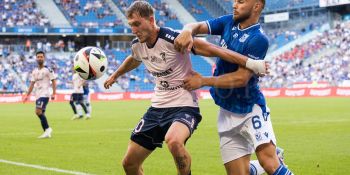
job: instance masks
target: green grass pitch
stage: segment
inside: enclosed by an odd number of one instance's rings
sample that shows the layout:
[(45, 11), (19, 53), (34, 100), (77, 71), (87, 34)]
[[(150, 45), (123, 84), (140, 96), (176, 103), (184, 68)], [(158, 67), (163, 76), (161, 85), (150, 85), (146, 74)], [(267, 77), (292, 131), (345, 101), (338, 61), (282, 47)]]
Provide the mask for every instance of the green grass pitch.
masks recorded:
[[(71, 121), (72, 112), (68, 103), (49, 103), (46, 114), (53, 131), (53, 138), (41, 140), (37, 138), (42, 132), (39, 120), (34, 113), (34, 104), (0, 104), (0, 159), (61, 169), (96, 174), (112, 174), (119, 175), (124, 174), (121, 164), (129, 139), (131, 130), (137, 123), (150, 104), (150, 101), (119, 101), (115, 102), (93, 102), (93, 119), (87, 120)], [(350, 98), (275, 98), (268, 100), (275, 132), (279, 146), (285, 149), (285, 160), (291, 170), (297, 175), (329, 175), (348, 174), (350, 170)], [(224, 175), (225, 171), (220, 158), (218, 136), (216, 130), (216, 121), (218, 109), (211, 100), (201, 100), (200, 105), (203, 119), (198, 128), (187, 144), (188, 149), (192, 157), (192, 175)], [(144, 170), (146, 175), (167, 175), (176, 174), (174, 163), (165, 144), (162, 149), (158, 149), (144, 162)], [(56, 172), (14, 165), (0, 162), (0, 175), (29, 175), (64, 174)]]

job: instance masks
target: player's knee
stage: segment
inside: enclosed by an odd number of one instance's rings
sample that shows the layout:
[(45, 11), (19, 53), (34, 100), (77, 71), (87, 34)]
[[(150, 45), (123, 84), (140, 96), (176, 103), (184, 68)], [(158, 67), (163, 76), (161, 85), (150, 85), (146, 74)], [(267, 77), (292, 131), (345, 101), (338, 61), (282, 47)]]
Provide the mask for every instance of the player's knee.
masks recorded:
[(184, 143), (182, 142), (178, 139), (175, 138), (177, 137), (173, 137), (169, 136), (171, 137), (167, 137), (165, 140), (169, 149), (172, 153), (177, 152), (178, 152), (184, 147)]
[(125, 171), (133, 169), (135, 169), (139, 168), (139, 167), (138, 163), (133, 161), (127, 157), (125, 157), (122, 162), (122, 165)]
[(38, 116), (42, 115), (42, 110), (36, 110), (36, 115)]

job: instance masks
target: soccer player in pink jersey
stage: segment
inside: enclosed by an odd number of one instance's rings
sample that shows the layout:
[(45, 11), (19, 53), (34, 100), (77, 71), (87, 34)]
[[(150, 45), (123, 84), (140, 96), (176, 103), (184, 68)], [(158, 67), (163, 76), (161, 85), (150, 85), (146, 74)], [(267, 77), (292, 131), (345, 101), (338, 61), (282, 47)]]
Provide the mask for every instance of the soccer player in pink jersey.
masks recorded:
[[(120, 76), (136, 68), (143, 62), (147, 69), (155, 78), (155, 92), (151, 100), (152, 105), (144, 115), (138, 124), (132, 132), (127, 151), (123, 161), (123, 166), (127, 175), (138, 175), (143, 174), (142, 163), (157, 147), (161, 147), (164, 140), (167, 144), (168, 148), (174, 159), (177, 169), (179, 175), (187, 175), (191, 174), (191, 158), (185, 147), (186, 142), (197, 127), (202, 118), (198, 106), (198, 101), (195, 91), (188, 91), (183, 88), (183, 80), (192, 73), (192, 69), (189, 52), (179, 53), (174, 47), (174, 40), (180, 34), (169, 28), (158, 27), (155, 22), (154, 10), (148, 2), (144, 1), (135, 1), (127, 10), (126, 14), (128, 21), (133, 33), (138, 37), (132, 41), (132, 54), (128, 56), (119, 68), (105, 81), (104, 86), (108, 89), (116, 80)], [(237, 63), (245, 67), (248, 67), (258, 73), (266, 73), (265, 62), (258, 62), (236, 53), (203, 41), (199, 39), (195, 39), (194, 47), (192, 49), (192, 53), (207, 56), (220, 56), (230, 62)]]
[(44, 65), (45, 57), (45, 53), (39, 50), (36, 54), (36, 60), (38, 64), (38, 67), (33, 70), (31, 74), (30, 83), (30, 85), (28, 91), (23, 100), (23, 103), (27, 101), (29, 96), (35, 87), (36, 103), (36, 109), (35, 114), (39, 117), (44, 133), (40, 136), (37, 138), (50, 138), (51, 136), (52, 130), (49, 126), (47, 119), (45, 115), (46, 107), (49, 101), (50, 93), (50, 82), (52, 82), (52, 88), (53, 92), (51, 96), (51, 100), (55, 99), (56, 90), (56, 86), (55, 75), (53, 71)]

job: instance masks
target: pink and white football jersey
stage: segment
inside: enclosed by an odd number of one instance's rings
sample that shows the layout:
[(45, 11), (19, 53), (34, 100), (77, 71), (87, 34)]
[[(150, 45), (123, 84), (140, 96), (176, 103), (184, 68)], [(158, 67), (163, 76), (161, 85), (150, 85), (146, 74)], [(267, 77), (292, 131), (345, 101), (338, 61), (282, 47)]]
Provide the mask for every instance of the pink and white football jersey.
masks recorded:
[(154, 76), (156, 81), (155, 92), (151, 100), (153, 107), (161, 108), (185, 106), (198, 107), (198, 100), (195, 91), (188, 91), (182, 88), (184, 79), (190, 75), (192, 70), (192, 67), (189, 53), (182, 54), (182, 53), (176, 51), (174, 47), (174, 40), (178, 35), (179, 33), (168, 28), (160, 28), (157, 40), (153, 47), (149, 48), (146, 43), (141, 43), (135, 38), (132, 43), (132, 57), (138, 61), (142, 61), (149, 72)]

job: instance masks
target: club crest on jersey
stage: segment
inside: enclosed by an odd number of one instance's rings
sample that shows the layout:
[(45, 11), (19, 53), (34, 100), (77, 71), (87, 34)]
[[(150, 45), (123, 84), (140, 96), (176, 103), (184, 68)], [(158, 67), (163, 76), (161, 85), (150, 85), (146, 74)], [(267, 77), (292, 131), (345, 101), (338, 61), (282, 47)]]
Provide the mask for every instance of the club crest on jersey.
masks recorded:
[(165, 52), (161, 52), (160, 55), (163, 61), (166, 63), (166, 61)]
[(237, 28), (238, 27), (234, 26), (232, 27), (232, 31), (236, 30)]
[(259, 132), (255, 134), (256, 139), (257, 141), (261, 141), (262, 139), (261, 133)]
[(244, 34), (239, 40), (241, 42), (245, 42), (249, 36), (248, 34)]
[(235, 39), (238, 37), (238, 33), (235, 33), (233, 36), (234, 40)]

